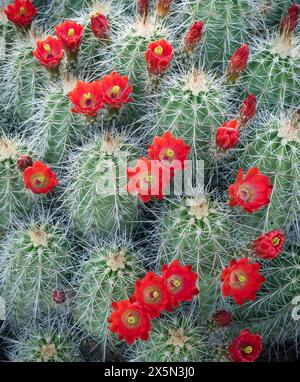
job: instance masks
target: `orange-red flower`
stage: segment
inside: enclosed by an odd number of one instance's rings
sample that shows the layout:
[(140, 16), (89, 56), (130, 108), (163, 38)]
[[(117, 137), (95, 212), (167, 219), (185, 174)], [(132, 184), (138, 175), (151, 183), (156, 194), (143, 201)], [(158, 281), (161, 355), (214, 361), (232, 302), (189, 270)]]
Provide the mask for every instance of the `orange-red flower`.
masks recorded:
[(71, 110), (75, 113), (83, 114), (88, 116), (93, 117), (97, 116), (98, 111), (103, 107), (104, 97), (101, 81), (95, 81), (90, 83), (86, 82), (78, 81), (76, 86), (74, 90), (70, 92), (68, 96), (70, 100), (74, 106)]
[(60, 63), (64, 56), (63, 48), (62, 47), (62, 43), (59, 39), (49, 36), (44, 40), (37, 41), (37, 45), (35, 51), (34, 49), (33, 54), (41, 64), (47, 68), (57, 68), (60, 64)]
[(235, 362), (252, 362), (256, 361), (260, 354), (262, 350), (262, 340), (260, 335), (250, 333), (248, 329), (243, 329), (240, 333), (238, 337), (230, 344), (228, 348), (229, 354), (230, 359)]
[(104, 94), (104, 102), (111, 108), (119, 108), (126, 103), (133, 101), (130, 97), (133, 87), (129, 84), (129, 80), (127, 76), (120, 76), (117, 72), (113, 72), (109, 75), (104, 76), (101, 80)]
[(91, 16), (91, 29), (94, 36), (100, 39), (108, 39), (110, 34), (110, 28), (109, 24), (105, 15), (100, 13), (97, 13)]
[(148, 202), (153, 197), (160, 200), (164, 198), (164, 191), (167, 186), (170, 185), (171, 175), (169, 169), (161, 165), (159, 161), (155, 160), (150, 160), (145, 157), (141, 157), (138, 161), (135, 167), (127, 169), (127, 175), (129, 179), (127, 186), (127, 191), (132, 194), (138, 195), (143, 202)]
[(9, 20), (17, 26), (24, 27), (29, 27), (31, 24), (33, 19), (37, 12), (37, 10), (33, 4), (31, 0), (15, 0), (13, 4), (7, 5), (6, 9), (4, 9), (4, 12)]
[(261, 284), (266, 280), (259, 272), (261, 266), (257, 263), (249, 263), (249, 260), (246, 258), (242, 258), (237, 261), (231, 259), (230, 266), (224, 269), (221, 276), (222, 283), (222, 294), (226, 297), (231, 296), (237, 304), (241, 305), (247, 300), (251, 301), (255, 300), (256, 296), (256, 292), (261, 288)]
[(224, 150), (230, 149), (236, 146), (238, 142), (239, 138), (239, 125), (238, 121), (235, 119), (224, 123), (222, 126), (217, 129), (216, 140), (216, 145), (220, 148)]
[(167, 70), (169, 68), (170, 62), (173, 56), (173, 46), (164, 39), (156, 41), (149, 44), (145, 55), (148, 71), (152, 75), (163, 75)]
[(117, 334), (120, 340), (125, 340), (127, 344), (131, 344), (137, 339), (141, 339), (145, 341), (148, 339), (150, 330), (151, 330), (150, 318), (147, 312), (135, 303), (131, 303), (131, 302), (127, 300), (112, 303), (113, 311), (108, 320), (110, 324), (110, 329), (112, 332)]
[(38, 194), (48, 194), (58, 183), (56, 175), (48, 166), (41, 162), (37, 160), (31, 167), (27, 167), (24, 171), (23, 175), (26, 188), (30, 189), (33, 193)]
[(199, 43), (201, 39), (204, 25), (203, 21), (196, 21), (190, 28), (187, 32), (184, 38), (184, 49), (189, 52), (193, 52), (195, 50)]
[(281, 34), (284, 33), (291, 34), (296, 28), (298, 24), (300, 12), (300, 5), (298, 4), (293, 4), (288, 10), (287, 14), (282, 21), (280, 30)]
[(270, 203), (270, 197), (272, 190), (272, 186), (269, 177), (261, 174), (258, 168), (254, 167), (249, 169), (245, 176), (243, 174), (243, 169), (238, 170), (237, 179), (235, 184), (231, 184), (229, 188), (230, 202), (230, 206), (234, 207), (238, 205), (242, 206), (242, 208), (250, 214), (266, 205)]
[(162, 278), (169, 291), (170, 295), (170, 304), (169, 309), (176, 307), (183, 301), (190, 301), (193, 297), (199, 293), (196, 283), (198, 276), (195, 272), (192, 271), (192, 267), (189, 265), (181, 265), (178, 260), (174, 260), (170, 265), (163, 265), (162, 270)]
[(261, 258), (266, 259), (273, 259), (277, 257), (282, 250), (285, 240), (285, 235), (282, 231), (278, 230), (274, 230), (262, 235), (255, 240), (252, 245), (255, 255)]
[(190, 147), (181, 139), (177, 139), (173, 136), (171, 132), (167, 131), (161, 137), (157, 136), (154, 137), (153, 145), (148, 145), (148, 153), (149, 157), (153, 160), (159, 160), (163, 166), (165, 166), (171, 169), (172, 173), (176, 170), (181, 170), (185, 168), (185, 162), (190, 151)]
[(167, 16), (170, 12), (171, 5), (173, 1), (174, 0), (157, 0), (157, 13), (160, 17), (164, 17)]
[(240, 112), (239, 111), (240, 121), (241, 125), (244, 126), (253, 118), (256, 113), (256, 98), (254, 94), (249, 94), (248, 96), (243, 102)]
[(61, 24), (56, 26), (56, 34), (59, 39), (62, 43), (63, 44), (63, 48), (68, 52), (73, 52), (78, 50), (80, 46), (82, 40), (84, 29), (84, 27), (78, 23), (67, 20)]
[(133, 302), (135, 301), (145, 310), (146, 310), (151, 318), (155, 318), (159, 316), (162, 311), (166, 310), (169, 303), (169, 293), (167, 288), (161, 277), (152, 272), (148, 272), (144, 278), (136, 281), (135, 286), (135, 290), (134, 294), (130, 300)]

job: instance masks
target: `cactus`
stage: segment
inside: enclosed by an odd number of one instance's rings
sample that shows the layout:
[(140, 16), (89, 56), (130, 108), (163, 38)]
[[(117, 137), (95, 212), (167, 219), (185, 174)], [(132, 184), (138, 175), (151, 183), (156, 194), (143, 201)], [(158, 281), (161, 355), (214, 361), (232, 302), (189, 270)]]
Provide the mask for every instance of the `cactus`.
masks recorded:
[(182, 8), (180, 12), (184, 21), (182, 26), (181, 35), (196, 20), (204, 20), (205, 28), (201, 44), (201, 53), (206, 63), (213, 66), (226, 63), (229, 58), (242, 43), (246, 42), (250, 32), (253, 27), (254, 16), (257, 16), (257, 5), (255, 1), (241, 0), (228, 0), (221, 2), (217, 0), (191, 0), (182, 2)]
[(26, 190), (22, 177), (22, 173), (17, 169), (17, 160), (21, 154), (28, 154), (28, 150), (22, 140), (15, 138), (11, 138), (2, 133), (0, 137), (0, 232), (3, 232), (8, 226), (12, 219), (15, 215), (19, 216), (30, 210), (34, 200), (31, 193)]
[[(133, 160), (133, 147), (127, 144), (123, 141), (121, 136), (103, 133), (102, 137), (95, 137), (90, 144), (85, 145), (76, 157), (72, 159), (72, 166), (69, 177), (69, 185), (66, 190), (66, 202), (73, 222), (76, 229), (85, 235), (95, 233), (104, 235), (109, 233), (114, 230), (121, 229), (132, 230), (138, 220), (137, 217), (137, 200), (130, 195), (126, 194), (125, 184), (126, 186), (124, 160)], [(118, 189), (123, 194), (117, 194)], [(117, 169), (121, 173), (115, 172)]]
[(18, 334), (17, 338), (14, 340), (9, 339), (9, 344), (8, 357), (10, 361), (17, 362), (77, 362), (80, 360), (80, 356), (78, 342), (76, 338), (72, 333), (65, 322), (47, 321), (43, 323), (37, 323), (23, 332)]
[(106, 346), (116, 344), (116, 339), (111, 335), (107, 321), (111, 308), (111, 302), (129, 298), (132, 295), (135, 281), (143, 275), (143, 256), (140, 250), (136, 250), (130, 242), (125, 238), (113, 237), (108, 241), (101, 242), (88, 250), (88, 256), (83, 260), (76, 276), (77, 292), (74, 301), (74, 307), (73, 314), (76, 324), (89, 336), (101, 344), (103, 351), (103, 357), (106, 358)]
[(39, 153), (40, 157), (45, 159), (48, 163), (58, 163), (65, 157), (67, 152), (77, 144), (81, 143), (83, 138), (90, 133), (90, 129), (85, 126), (83, 119), (71, 112), (71, 104), (67, 96), (68, 92), (74, 89), (77, 82), (67, 78), (58, 83), (52, 83), (51, 88), (47, 87), (44, 95), (39, 102), (38, 111), (32, 119), (32, 122), (27, 130), (27, 135), (31, 138), (32, 144)]
[[(225, 119), (225, 112), (230, 113), (230, 107), (228, 101), (230, 90), (224, 84), (224, 79), (218, 79), (211, 73), (205, 72), (201, 70), (194, 70), (186, 75), (172, 78), (167, 87), (161, 93), (159, 92), (153, 111), (155, 123), (152, 129), (154, 135), (159, 135), (167, 130), (171, 131), (174, 135), (183, 139), (190, 145), (193, 155), (199, 159), (206, 159), (211, 146), (215, 129), (221, 125)], [(150, 116), (146, 116), (148, 120)]]
[(70, 288), (69, 281), (72, 264), (69, 244), (63, 232), (56, 226), (44, 219), (37, 220), (33, 219), (26, 224), (23, 222), (9, 233), (6, 240), (2, 243), (1, 277), (2, 294), (6, 301), (8, 319), (13, 325), (24, 326), (30, 322), (46, 315), (57, 308), (59, 308), (53, 298), (53, 293), (57, 290), (66, 290)]
[(253, 136), (247, 141), (244, 149), (238, 159), (237, 167), (242, 168), (258, 167), (261, 172), (269, 176), (273, 187), (270, 204), (266, 207), (250, 215), (243, 212), (242, 219), (242, 223), (257, 230), (262, 230), (266, 231), (279, 228), (284, 229), (290, 226), (296, 220), (300, 210), (299, 197), (298, 191), (299, 187), (299, 116), (297, 110), (292, 110), (289, 112), (283, 112), (276, 115), (265, 115), (261, 116)]
[(283, 0), (265, 0), (260, 2), (262, 3), (260, 6), (260, 11), (265, 22), (267, 26), (272, 27), (279, 24), (281, 21), (283, 16), (286, 12), (289, 6), (290, 6), (294, 3), (299, 3), (299, 1)]
[(259, 107), (266, 108), (270, 107), (279, 109), (283, 107), (288, 108), (294, 106), (298, 106), (300, 93), (299, 92), (300, 58), (299, 49), (299, 36), (293, 36), (288, 37), (274, 33), (265, 40), (258, 39), (253, 42), (254, 50), (250, 57), (248, 68), (243, 77), (243, 85), (246, 91), (254, 93), (257, 97)]

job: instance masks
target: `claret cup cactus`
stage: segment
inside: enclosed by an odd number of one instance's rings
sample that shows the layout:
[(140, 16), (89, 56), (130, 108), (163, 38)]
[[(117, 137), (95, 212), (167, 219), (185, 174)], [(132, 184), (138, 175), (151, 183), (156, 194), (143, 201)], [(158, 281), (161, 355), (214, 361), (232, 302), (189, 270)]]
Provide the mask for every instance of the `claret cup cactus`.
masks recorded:
[(0, 9), (0, 346), (0, 352), (11, 361), (29, 362), (169, 362), (205, 362), (252, 362), (264, 360), (296, 360), (299, 355), (299, 310), (300, 118), (300, 38), (299, 33), (300, 1), (289, 0), (3, 0)]

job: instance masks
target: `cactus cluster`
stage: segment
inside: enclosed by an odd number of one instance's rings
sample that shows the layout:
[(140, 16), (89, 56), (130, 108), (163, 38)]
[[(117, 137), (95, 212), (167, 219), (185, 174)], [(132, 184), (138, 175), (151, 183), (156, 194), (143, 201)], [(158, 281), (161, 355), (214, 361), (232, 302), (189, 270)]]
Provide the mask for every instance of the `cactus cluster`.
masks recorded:
[(2, 353), (9, 361), (50, 362), (118, 361), (135, 362), (251, 362), (270, 357), (274, 360), (296, 359), (299, 345), (300, 267), (299, 221), (300, 205), (300, 68), (299, 1), (281, 0), (94, 0), (5, 0), (0, 11), (0, 298), (5, 302), (6, 316), (0, 327)]

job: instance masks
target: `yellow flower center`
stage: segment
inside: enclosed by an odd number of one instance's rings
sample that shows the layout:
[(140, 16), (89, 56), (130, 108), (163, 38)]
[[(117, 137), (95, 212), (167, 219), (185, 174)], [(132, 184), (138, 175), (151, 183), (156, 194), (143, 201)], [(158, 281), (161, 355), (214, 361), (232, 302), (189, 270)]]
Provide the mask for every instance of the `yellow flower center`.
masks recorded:
[(129, 324), (135, 324), (136, 322), (136, 318), (132, 315), (133, 316), (129, 316), (127, 320)]
[(70, 28), (68, 31), (68, 36), (71, 37), (73, 36), (75, 32), (74, 28)]
[(175, 279), (173, 283), (173, 284), (176, 288), (180, 286), (181, 285), (181, 281), (177, 279)]
[(250, 346), (248, 346), (244, 348), (244, 352), (247, 354), (251, 354), (253, 350), (253, 347), (249, 345)]
[(43, 187), (46, 183), (46, 177), (44, 175), (40, 174), (34, 174), (31, 178), (31, 184), (35, 187), (39, 188)]
[(146, 178), (147, 182), (150, 183), (152, 182), (153, 177), (151, 175), (147, 175)]
[(241, 274), (240, 274), (237, 276), (240, 283), (241, 282), (242, 283), (246, 281), (246, 279), (245, 275)]
[(49, 44), (44, 44), (44, 49), (46, 52), (50, 52), (51, 50), (51, 48)]
[(153, 294), (153, 298), (156, 299), (160, 296), (159, 295), (158, 291), (154, 291)]
[(174, 156), (174, 151), (173, 150), (169, 148), (169, 149), (166, 150), (166, 154), (165, 155), (169, 158), (173, 158)]
[(24, 7), (20, 7), (20, 8), (19, 12), (21, 16), (24, 16), (26, 12), (26, 11)]
[(87, 100), (91, 99), (91, 93), (86, 93), (82, 96)]
[(274, 238), (273, 238), (272, 242), (274, 246), (278, 246), (280, 243), (280, 238), (276, 237)]
[(154, 50), (155, 54), (160, 55), (162, 54), (163, 50), (163, 49), (159, 44)]
[(116, 85), (112, 88), (112, 92), (111, 90), (112, 94), (118, 94), (120, 90), (120, 87), (117, 85)]

